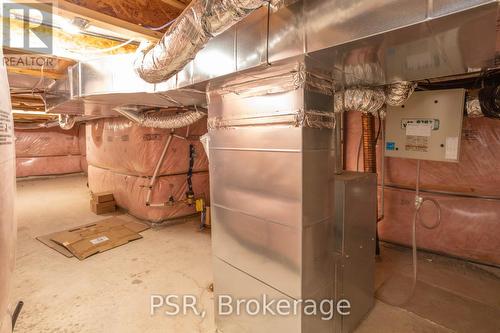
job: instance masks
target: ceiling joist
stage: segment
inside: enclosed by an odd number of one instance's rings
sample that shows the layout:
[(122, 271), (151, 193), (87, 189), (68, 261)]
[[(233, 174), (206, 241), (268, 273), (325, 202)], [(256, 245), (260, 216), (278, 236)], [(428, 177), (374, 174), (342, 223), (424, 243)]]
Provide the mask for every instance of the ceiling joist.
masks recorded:
[[(101, 12), (90, 9), (83, 6), (77, 5), (69, 1), (61, 0), (55, 2), (53, 10), (54, 14), (64, 17), (70, 20), (76, 17), (88, 20), (92, 25), (109, 31), (127, 38), (138, 40), (146, 40), (155, 41), (162, 37), (163, 33), (148, 29), (142, 26), (123, 20), (119, 18), (107, 15)], [(38, 3), (38, 8), (42, 10), (45, 9), (50, 10), (50, 4), (47, 4), (47, 0), (34, 0), (32, 1)], [(22, 4), (23, 0), (14, 0)]]
[(187, 6), (187, 4), (177, 0), (161, 0), (165, 3), (171, 5), (171, 6), (181, 10), (184, 10)]

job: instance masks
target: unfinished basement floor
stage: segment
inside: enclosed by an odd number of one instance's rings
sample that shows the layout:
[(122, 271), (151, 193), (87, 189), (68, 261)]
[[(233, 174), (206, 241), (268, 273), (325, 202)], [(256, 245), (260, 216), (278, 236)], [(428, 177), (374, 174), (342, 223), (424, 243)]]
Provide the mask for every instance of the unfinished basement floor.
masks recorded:
[[(13, 292), (13, 303), (21, 300), (26, 303), (16, 325), (16, 333), (49, 332), (180, 332), (214, 332), (213, 295), (209, 289), (212, 278), (210, 233), (198, 231), (198, 220), (188, 220), (183, 223), (151, 229), (142, 233), (144, 238), (104, 253), (99, 254), (82, 261), (75, 258), (67, 258), (37, 241), (35, 237), (100, 220), (104, 216), (96, 216), (89, 210), (89, 195), (84, 175), (18, 181), (18, 235), (17, 262)], [(377, 264), (376, 284), (384, 301), (378, 300), (372, 312), (358, 329), (356, 333), (395, 332), (464, 332), (487, 333), (500, 331), (500, 270), (422, 252), (419, 256), (419, 281), (415, 295), (404, 307), (391, 306), (387, 302), (398, 302), (409, 292), (411, 281), (411, 250), (383, 244), (381, 258)], [(160, 314), (150, 316), (150, 298), (151, 294), (188, 294), (200, 296), (200, 307), (208, 312), (204, 319), (193, 316), (166, 317)], [(133, 219), (124, 213), (123, 218)]]

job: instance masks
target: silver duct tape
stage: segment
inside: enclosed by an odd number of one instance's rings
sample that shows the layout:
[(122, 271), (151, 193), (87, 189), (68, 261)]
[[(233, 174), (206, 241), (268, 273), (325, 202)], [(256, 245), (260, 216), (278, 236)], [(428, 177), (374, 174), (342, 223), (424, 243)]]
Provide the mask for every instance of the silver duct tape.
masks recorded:
[(210, 140), (209, 133), (207, 133), (203, 135), (199, 139), (202, 144), (207, 157), (209, 160)]
[(34, 130), (46, 128), (51, 128), (60, 126), (58, 121), (47, 121), (49, 122), (39, 123), (15, 123), (14, 128), (18, 130)]
[(306, 77), (304, 83), (306, 90), (319, 92), (325, 95), (332, 96), (334, 95), (334, 82), (332, 78), (321, 73), (307, 72)]
[(198, 110), (188, 111), (179, 114), (171, 115), (167, 115), (161, 112), (146, 113), (133, 110), (133, 108), (127, 106), (125, 107), (120, 107), (113, 109), (132, 121), (133, 121), (144, 127), (173, 129), (185, 127), (194, 123), (206, 116), (206, 113)]
[[(64, 119), (62, 126), (60, 120), (54, 121), (48, 121), (40, 123), (15, 123), (15, 129), (24, 130), (34, 130), (47, 128), (60, 127), (66, 130), (69, 130), (77, 124), (92, 121), (94, 120), (114, 118), (113, 116), (70, 116), (73, 119), (69, 122), (73, 122), (73, 126), (69, 127), (69, 123), (68, 122), (64, 123)], [(62, 116), (68, 116), (70, 115), (59, 115)]]
[(335, 93), (334, 102), (334, 112), (357, 111), (368, 113), (376, 113), (385, 104), (386, 100), (385, 91), (381, 88), (353, 88), (338, 92)]
[(244, 18), (249, 14), (263, 5), (267, 1), (255, 0), (215, 0), (208, 9), (204, 18), (204, 23), (205, 31), (212, 36), (215, 36), (223, 32), (230, 27)]
[(479, 99), (477, 98), (467, 98), (466, 105), (467, 116), (471, 118), (485, 117), (484, 116)]
[(69, 115), (65, 114), (60, 114), (59, 117), (59, 121), (58, 121), (60, 128), (62, 128), (64, 130), (71, 130), (74, 126), (76, 124), (76, 120), (74, 116)]
[(152, 83), (158, 83), (167, 80), (185, 67), (205, 45), (211, 38), (221, 33), (264, 4), (263, 0), (193, 0), (170, 27), (161, 40), (155, 45), (141, 47), (135, 60), (134, 67), (139, 76), (146, 81)]
[(334, 113), (330, 113), (310, 110), (298, 110), (295, 112), (279, 115), (252, 117), (242, 118), (224, 119), (220, 117), (216, 117), (208, 119), (208, 129), (211, 130), (236, 128), (237, 127), (257, 126), (268, 125), (286, 125), (295, 127), (310, 128), (316, 128), (335, 129), (335, 117)]
[(208, 119), (207, 126), (209, 130), (223, 129), (227, 129), (239, 127), (251, 126), (274, 125), (288, 125), (295, 124), (296, 122), (297, 113), (289, 113), (285, 114), (266, 116), (251, 117), (241, 118), (231, 118), (213, 117)]
[(301, 111), (296, 114), (295, 127), (312, 128), (316, 128), (335, 129), (335, 113), (329, 113), (318, 111)]
[(222, 95), (231, 94), (235, 94), (242, 97), (261, 96), (291, 91), (304, 88), (304, 89), (321, 93), (325, 95), (333, 96), (334, 90), (334, 82), (331, 73), (316, 71), (306, 70), (302, 63), (298, 63), (293, 69), (288, 65), (280, 67), (269, 68), (268, 72), (264, 71), (257, 76), (241, 76), (225, 83), (217, 89), (208, 89), (213, 92)]
[(352, 86), (379, 85), (385, 83), (385, 75), (384, 71), (382, 67), (379, 63), (365, 63), (363, 64), (348, 65), (344, 66), (343, 71), (344, 79), (346, 86)]
[(417, 85), (416, 83), (406, 81), (403, 81), (392, 84), (386, 86), (386, 103), (391, 106), (400, 106), (404, 104), (413, 93)]

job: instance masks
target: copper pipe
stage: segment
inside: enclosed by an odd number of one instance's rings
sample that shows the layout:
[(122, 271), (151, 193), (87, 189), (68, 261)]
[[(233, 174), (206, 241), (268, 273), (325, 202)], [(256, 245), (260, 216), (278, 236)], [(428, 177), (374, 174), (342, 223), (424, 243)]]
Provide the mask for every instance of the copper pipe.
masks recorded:
[(362, 122), (363, 144), (363, 156), (364, 172), (377, 173), (376, 160), (376, 153), (375, 130), (375, 118), (373, 114), (369, 113), (362, 113)]

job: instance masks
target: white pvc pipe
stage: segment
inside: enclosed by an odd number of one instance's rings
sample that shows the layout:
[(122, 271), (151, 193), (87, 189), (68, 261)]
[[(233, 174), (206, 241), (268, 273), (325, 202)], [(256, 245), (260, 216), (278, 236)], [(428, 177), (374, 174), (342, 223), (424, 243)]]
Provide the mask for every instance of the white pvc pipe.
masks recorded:
[(171, 133), (168, 138), (161, 155), (156, 166), (152, 177), (149, 184), (148, 191), (146, 199), (146, 205), (149, 206), (151, 205), (151, 199), (153, 188), (156, 183), (156, 180), (158, 176), (159, 171), (164, 161), (169, 147), (174, 135), (175, 134)]

